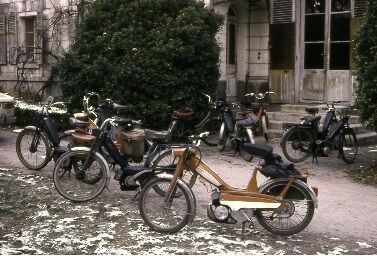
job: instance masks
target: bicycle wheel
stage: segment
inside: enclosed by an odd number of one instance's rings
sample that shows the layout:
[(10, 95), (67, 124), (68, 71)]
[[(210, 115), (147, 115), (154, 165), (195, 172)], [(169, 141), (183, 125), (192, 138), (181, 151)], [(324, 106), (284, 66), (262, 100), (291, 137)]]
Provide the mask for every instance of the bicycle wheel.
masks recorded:
[[(261, 226), (273, 234), (285, 236), (296, 234), (306, 228), (311, 221), (314, 213), (314, 203), (307, 189), (298, 183), (293, 183), (286, 194), (284, 198), (285, 205), (281, 209), (259, 210), (255, 212), (256, 217)], [(261, 191), (259, 192), (261, 193), (274, 196), (278, 196), (284, 188), (288, 181), (278, 181), (271, 184)]]
[(149, 181), (143, 188), (140, 195), (139, 204), (139, 208), (140, 214), (144, 222), (153, 230), (163, 233), (174, 233), (186, 226), (193, 211), (192, 206), (192, 202), (190, 200), (190, 196), (181, 184), (177, 183), (176, 188), (176, 192), (181, 193), (182, 196), (172, 198), (171, 202), (165, 204), (165, 198), (156, 192), (154, 188), (157, 186), (162, 189), (166, 195), (171, 180), (157, 177)]
[[(41, 132), (36, 133), (34, 129), (23, 129), (18, 135), (16, 141), (16, 152), (19, 159), (22, 164), (29, 169), (34, 170), (40, 170), (45, 167), (50, 160), (51, 147), (49, 142), (45, 135)], [(34, 146), (33, 143), (33, 138), (34, 140)]]
[(295, 163), (301, 162), (305, 160), (310, 156), (311, 152), (311, 148), (313, 141), (313, 136), (311, 132), (307, 129), (294, 129), (287, 132), (284, 136), (282, 140), (281, 145), (283, 153), (288, 160)]
[(353, 130), (345, 130), (341, 135), (339, 139), (340, 139), (340, 144), (339, 152), (343, 160), (347, 163), (353, 163), (355, 160), (358, 150), (358, 145), (356, 136)]
[[(176, 157), (174, 157), (171, 150), (167, 150), (161, 154), (154, 160), (152, 164), (152, 168), (154, 168), (157, 176), (161, 175), (162, 174), (168, 174), (173, 175), (177, 164), (179, 159)], [(197, 178), (197, 174), (187, 170), (184, 170), (180, 179), (187, 183), (187, 185), (191, 188), (193, 187), (195, 183)], [(165, 197), (165, 193), (164, 190), (160, 188), (157, 185), (152, 188), (160, 195)], [(175, 196), (179, 196), (183, 195), (176, 191)]]
[(82, 167), (88, 155), (89, 151), (79, 150), (77, 151), (71, 151), (64, 154), (59, 158), (55, 165), (53, 173), (53, 180), (55, 187), (59, 193), (61, 195), (65, 198), (74, 202), (84, 202), (93, 199), (102, 193), (108, 182), (108, 169), (107, 164), (104, 159), (97, 154), (94, 155), (89, 167), (86, 171), (82, 172)]

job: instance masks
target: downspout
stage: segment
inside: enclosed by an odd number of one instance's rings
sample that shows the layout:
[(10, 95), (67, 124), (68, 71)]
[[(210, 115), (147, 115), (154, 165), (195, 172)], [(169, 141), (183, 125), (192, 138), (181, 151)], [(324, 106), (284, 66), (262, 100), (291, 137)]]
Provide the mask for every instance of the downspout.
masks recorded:
[[(250, 76), (250, 59), (251, 53), (250, 55), (251, 45), (251, 31), (250, 33), (251, 25), (251, 5), (249, 0), (248, 11), (248, 30), (247, 34), (248, 42), (247, 61), (247, 71), (245, 77), (245, 87), (246, 95), (248, 93), (247, 89), (248, 91)], [(243, 94), (242, 98), (244, 96)]]

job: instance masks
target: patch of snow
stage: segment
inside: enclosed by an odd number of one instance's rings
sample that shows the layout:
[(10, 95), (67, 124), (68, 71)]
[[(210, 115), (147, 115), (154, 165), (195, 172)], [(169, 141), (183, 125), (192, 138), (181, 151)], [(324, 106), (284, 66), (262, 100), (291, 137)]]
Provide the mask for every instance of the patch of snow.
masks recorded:
[(357, 242), (358, 245), (363, 248), (370, 248), (373, 246), (371, 245), (370, 245), (365, 242)]
[(41, 211), (37, 213), (37, 217), (49, 217), (50, 215), (48, 211), (46, 210), (42, 211)]
[(109, 212), (106, 214), (110, 217), (114, 217), (123, 216), (124, 214), (122, 211), (118, 210), (110, 212)]
[(344, 254), (348, 252), (348, 250), (338, 247), (334, 247), (336, 248), (333, 248), (333, 250), (328, 252), (329, 255), (340, 255)]

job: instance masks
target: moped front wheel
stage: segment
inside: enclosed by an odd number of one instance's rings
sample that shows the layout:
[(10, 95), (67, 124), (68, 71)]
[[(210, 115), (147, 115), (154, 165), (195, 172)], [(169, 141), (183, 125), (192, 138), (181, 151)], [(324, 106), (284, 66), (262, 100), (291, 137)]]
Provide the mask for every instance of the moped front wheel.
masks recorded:
[(50, 160), (50, 156), (51, 148), (50, 144), (46, 136), (40, 131), (36, 132), (36, 130), (32, 129), (23, 129), (18, 135), (16, 141), (16, 152), (19, 159), (22, 164), (27, 168), (33, 170), (40, 170), (46, 166)]
[(344, 162), (349, 163), (353, 163), (355, 160), (357, 155), (358, 149), (358, 145), (356, 136), (353, 130), (344, 130), (340, 137), (340, 145), (339, 152)]
[[(292, 235), (298, 233), (308, 226), (311, 221), (314, 214), (314, 202), (307, 188), (298, 183), (293, 183), (289, 188), (286, 194), (283, 198), (284, 202), (283, 206), (277, 209), (259, 210), (255, 212), (256, 217), (261, 226), (273, 234), (285, 236)], [(278, 197), (287, 184), (287, 181), (277, 181), (264, 188), (260, 193)]]
[(170, 179), (162, 178), (157, 177), (149, 181), (142, 189), (139, 200), (139, 208), (140, 214), (144, 222), (153, 230), (163, 233), (176, 233), (187, 225), (194, 210), (193, 207), (192, 197), (189, 193), (187, 187), (185, 188), (179, 183), (176, 184), (176, 192), (183, 195), (178, 197), (173, 196), (168, 200), (163, 196), (156, 192), (155, 186), (164, 191), (165, 196), (171, 183)]
[(307, 129), (293, 129), (284, 134), (281, 144), (282, 150), (284, 155), (288, 160), (292, 162), (297, 163), (301, 162), (305, 160), (309, 157), (311, 153), (313, 140), (313, 136), (311, 132)]
[(54, 185), (59, 194), (65, 198), (74, 202), (85, 202), (93, 199), (100, 195), (107, 185), (108, 181), (107, 163), (103, 158), (96, 154), (93, 155), (88, 168), (83, 172), (83, 166), (87, 157), (88, 157), (89, 151), (79, 150), (77, 151), (71, 151), (64, 154), (59, 158), (55, 165), (53, 172), (53, 179)]
[[(167, 150), (159, 155), (153, 162), (152, 164), (152, 168), (154, 169), (157, 176), (165, 174), (168, 174), (173, 175), (177, 164), (179, 159), (173, 155), (171, 150)], [(189, 171), (190, 170), (183, 170), (182, 174), (183, 175), (179, 178), (186, 182), (191, 189), (194, 185), (198, 176), (197, 173)], [(165, 196), (165, 192), (163, 188), (159, 188), (156, 184), (153, 188), (156, 192), (162, 196)], [(181, 196), (182, 194), (176, 191), (175, 196)]]
[(225, 148), (229, 133), (224, 122), (223, 122), (220, 128), (219, 138), (218, 145), (218, 149), (220, 150), (224, 150)]

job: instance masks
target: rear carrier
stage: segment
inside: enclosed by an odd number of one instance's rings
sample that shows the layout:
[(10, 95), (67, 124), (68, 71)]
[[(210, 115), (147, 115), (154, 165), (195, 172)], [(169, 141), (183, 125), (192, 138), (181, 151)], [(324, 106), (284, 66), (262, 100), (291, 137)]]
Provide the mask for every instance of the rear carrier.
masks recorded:
[(142, 129), (138, 129), (136, 128), (130, 131), (124, 131), (120, 133), (117, 141), (120, 148), (120, 152), (124, 155), (125, 155), (134, 159), (134, 160), (138, 160), (142, 161), (144, 152), (145, 150), (145, 131)]

